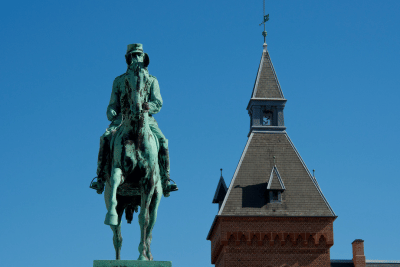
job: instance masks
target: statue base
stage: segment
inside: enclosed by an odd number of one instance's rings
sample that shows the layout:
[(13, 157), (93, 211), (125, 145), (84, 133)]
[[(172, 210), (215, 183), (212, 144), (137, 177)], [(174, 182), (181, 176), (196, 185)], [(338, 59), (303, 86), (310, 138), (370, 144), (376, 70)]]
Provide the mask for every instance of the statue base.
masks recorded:
[(172, 262), (170, 261), (149, 261), (129, 260), (94, 260), (93, 265), (93, 267), (172, 267)]

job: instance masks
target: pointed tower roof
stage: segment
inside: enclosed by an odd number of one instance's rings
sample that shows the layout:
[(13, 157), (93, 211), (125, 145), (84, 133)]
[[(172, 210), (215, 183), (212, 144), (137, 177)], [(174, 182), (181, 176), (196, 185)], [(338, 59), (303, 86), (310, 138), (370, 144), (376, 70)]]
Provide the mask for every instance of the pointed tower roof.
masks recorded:
[[(311, 174), (288, 135), (284, 123), (284, 108), (286, 103), (267, 50), (267, 45), (264, 43), (262, 56), (255, 84), (249, 104), (247, 108), (250, 116), (250, 131), (248, 140), (218, 214), (220, 216), (268, 216), (279, 217), (283, 216), (308, 217), (320, 216), (327, 217), (337, 217), (322, 192), (315, 178)], [(268, 197), (274, 196), (273, 190), (278, 190), (280, 194), (278, 201), (269, 201)]]
[(264, 43), (263, 47), (263, 51), (255, 82), (251, 97), (251, 98), (266, 99), (285, 99), (282, 91), (278, 80), (271, 60), (267, 48), (267, 44)]
[(222, 202), (224, 199), (227, 192), (227, 187), (222, 175), (222, 168), (221, 170), (221, 174), (219, 182), (216, 189), (212, 203), (222, 203)]

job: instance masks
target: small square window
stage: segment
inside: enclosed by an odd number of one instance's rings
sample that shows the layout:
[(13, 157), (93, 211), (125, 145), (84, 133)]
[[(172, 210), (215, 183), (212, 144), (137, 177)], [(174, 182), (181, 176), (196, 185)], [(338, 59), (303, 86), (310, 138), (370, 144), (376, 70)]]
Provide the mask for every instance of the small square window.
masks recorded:
[(281, 201), (281, 192), (279, 191), (277, 191), (273, 190), (275, 191), (270, 191), (269, 194), (269, 199), (270, 203), (280, 203)]

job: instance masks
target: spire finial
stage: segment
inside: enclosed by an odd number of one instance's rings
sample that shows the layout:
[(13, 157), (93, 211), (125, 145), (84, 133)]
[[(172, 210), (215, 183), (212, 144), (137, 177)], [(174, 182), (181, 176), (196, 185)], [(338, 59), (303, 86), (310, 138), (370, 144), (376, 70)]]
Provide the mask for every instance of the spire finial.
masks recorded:
[(315, 179), (315, 169), (313, 169), (313, 176)]
[(263, 21), (260, 25), (259, 23), (260, 27), (263, 23), (264, 25), (264, 32), (263, 30), (262, 34), (264, 37), (264, 44), (266, 43), (266, 39), (267, 33), (265, 29), (265, 24), (269, 19), (269, 14), (265, 15), (265, 0), (263, 0)]
[(223, 169), (222, 168), (220, 169), (221, 173), (221, 178), (222, 176), (222, 171)]
[(274, 165), (276, 165), (275, 161), (276, 157), (274, 156), (273, 155)]

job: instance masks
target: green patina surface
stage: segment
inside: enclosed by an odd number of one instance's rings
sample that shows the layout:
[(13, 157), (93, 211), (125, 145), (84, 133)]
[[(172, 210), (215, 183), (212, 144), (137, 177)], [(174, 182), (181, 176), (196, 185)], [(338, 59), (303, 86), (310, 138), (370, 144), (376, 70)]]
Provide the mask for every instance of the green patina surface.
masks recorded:
[(126, 260), (95, 260), (93, 264), (93, 267), (172, 267), (172, 262), (170, 261), (146, 261)]
[[(152, 231), (156, 221), (158, 208), (162, 195), (168, 197), (172, 191), (178, 190), (176, 184), (170, 184), (169, 173), (170, 169), (169, 164), (168, 141), (162, 133), (156, 121), (152, 115), (159, 112), (163, 104), (157, 79), (148, 73), (149, 56), (143, 52), (142, 44), (130, 44), (125, 56), (128, 67), (127, 71), (114, 80), (110, 101), (107, 110), (107, 116), (111, 123), (109, 127), (100, 139), (100, 147), (98, 159), (97, 181), (91, 183), (90, 187), (94, 189), (100, 194), (104, 192), (105, 203), (108, 210), (104, 223), (110, 226), (113, 232), (113, 240), (117, 261), (95, 261), (95, 264), (109, 264), (97, 266), (171, 266), (171, 262), (154, 262), (150, 247), (152, 239)], [(139, 261), (153, 261), (149, 263), (133, 261), (121, 261), (120, 251), (122, 246), (121, 221), (124, 211), (129, 224), (132, 220), (133, 213), (138, 211), (140, 206), (139, 223), (141, 234), (139, 249)]]

